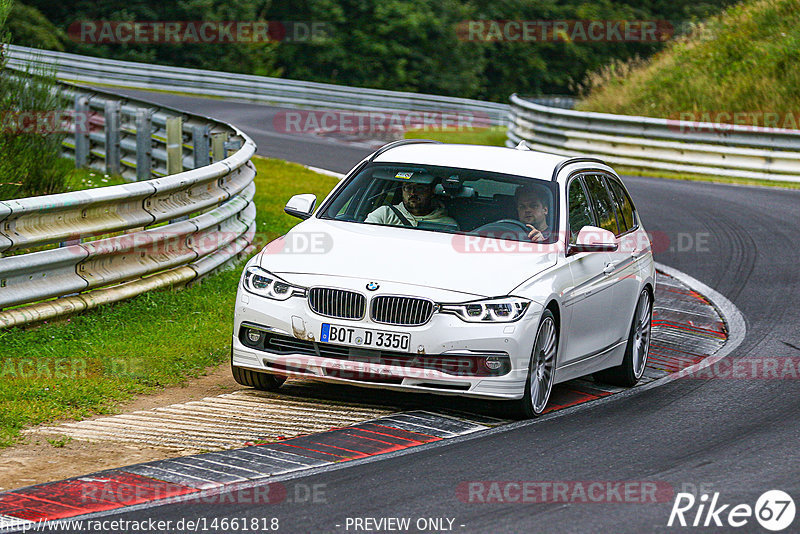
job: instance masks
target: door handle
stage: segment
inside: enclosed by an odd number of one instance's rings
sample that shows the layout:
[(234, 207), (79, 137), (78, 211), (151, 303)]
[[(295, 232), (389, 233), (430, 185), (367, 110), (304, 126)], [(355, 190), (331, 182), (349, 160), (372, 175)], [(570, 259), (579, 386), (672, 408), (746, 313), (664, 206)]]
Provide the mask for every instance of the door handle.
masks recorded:
[(634, 250), (633, 252), (632, 250), (631, 256), (633, 259), (637, 259), (643, 252), (642, 250)]
[(616, 266), (616, 264), (612, 262), (613, 263), (607, 263), (604, 268), (603, 271), (604, 274), (610, 274), (615, 270)]

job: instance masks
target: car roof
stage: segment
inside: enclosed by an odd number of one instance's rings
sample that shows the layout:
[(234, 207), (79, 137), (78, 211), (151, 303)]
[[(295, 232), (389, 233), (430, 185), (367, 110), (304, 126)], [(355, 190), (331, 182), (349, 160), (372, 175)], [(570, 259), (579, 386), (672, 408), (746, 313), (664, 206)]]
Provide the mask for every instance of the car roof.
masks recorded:
[(379, 154), (373, 161), (383, 163), (398, 163), (432, 165), (482, 170), (527, 177), (550, 181), (556, 165), (569, 159), (568, 157), (530, 150), (520, 150), (503, 147), (476, 145), (425, 143), (413, 143), (395, 147)]

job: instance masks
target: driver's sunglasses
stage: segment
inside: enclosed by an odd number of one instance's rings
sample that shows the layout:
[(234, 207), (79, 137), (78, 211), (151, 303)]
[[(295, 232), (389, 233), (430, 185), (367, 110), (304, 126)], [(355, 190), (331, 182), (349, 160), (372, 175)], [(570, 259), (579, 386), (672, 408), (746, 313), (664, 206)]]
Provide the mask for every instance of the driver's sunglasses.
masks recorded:
[(429, 186), (425, 184), (403, 184), (402, 189), (405, 192), (415, 192), (420, 193), (425, 192), (429, 190)]

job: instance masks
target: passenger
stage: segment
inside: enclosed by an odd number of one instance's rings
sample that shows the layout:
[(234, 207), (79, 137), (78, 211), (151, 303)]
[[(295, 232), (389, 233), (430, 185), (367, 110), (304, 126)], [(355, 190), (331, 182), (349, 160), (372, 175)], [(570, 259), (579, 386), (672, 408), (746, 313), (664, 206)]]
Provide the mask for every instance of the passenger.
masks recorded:
[(515, 196), (515, 204), (517, 211), (518, 219), (529, 228), (528, 238), (535, 242), (539, 242), (548, 240), (550, 236), (550, 229), (547, 223), (547, 218), (549, 211), (549, 205), (550, 201), (548, 192), (544, 189), (530, 186), (522, 186), (517, 189)]
[(417, 227), (420, 222), (426, 222), (458, 226), (456, 220), (449, 216), (443, 204), (434, 198), (435, 187), (433, 183), (403, 183), (402, 188), (402, 202), (394, 206), (382, 206), (373, 211), (366, 217), (365, 222), (378, 224)]

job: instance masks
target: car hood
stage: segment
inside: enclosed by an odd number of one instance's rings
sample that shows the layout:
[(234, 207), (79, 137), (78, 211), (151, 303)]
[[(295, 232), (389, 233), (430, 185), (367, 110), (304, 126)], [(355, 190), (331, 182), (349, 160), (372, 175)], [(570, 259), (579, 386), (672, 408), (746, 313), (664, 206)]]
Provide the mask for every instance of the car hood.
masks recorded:
[(402, 283), (460, 292), (482, 297), (505, 296), (521, 283), (555, 264), (557, 256), (557, 245), (543, 245), (395, 227), (371, 225), (312, 218), (297, 225), (289, 233), (267, 245), (257, 260), (261, 267), (292, 282), (292, 274), (305, 275), (314, 274), (364, 279), (364, 283), (373, 281)]

